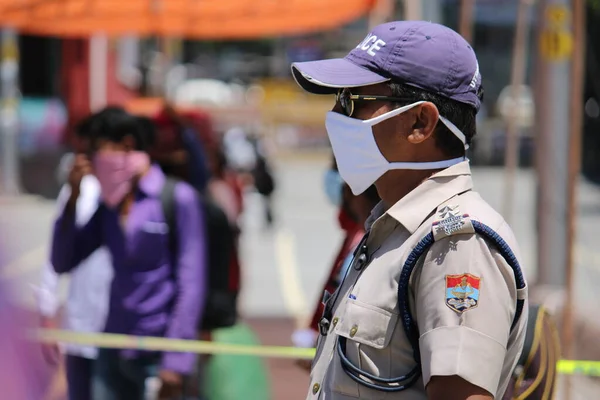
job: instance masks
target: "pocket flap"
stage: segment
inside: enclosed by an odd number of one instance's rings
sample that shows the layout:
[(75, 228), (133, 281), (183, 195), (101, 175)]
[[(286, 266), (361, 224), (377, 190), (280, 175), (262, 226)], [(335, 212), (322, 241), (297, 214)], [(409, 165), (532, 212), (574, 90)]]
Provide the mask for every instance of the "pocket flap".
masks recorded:
[(398, 318), (397, 314), (388, 311), (353, 299), (348, 299), (342, 316), (334, 330), (335, 334), (341, 336), (358, 343), (364, 344), (377, 349), (383, 349), (389, 344)]

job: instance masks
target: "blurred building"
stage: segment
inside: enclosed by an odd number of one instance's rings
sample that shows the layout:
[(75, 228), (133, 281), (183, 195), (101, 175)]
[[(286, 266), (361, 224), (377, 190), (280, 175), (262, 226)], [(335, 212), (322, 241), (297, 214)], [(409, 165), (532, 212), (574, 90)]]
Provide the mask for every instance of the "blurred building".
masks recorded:
[[(194, 98), (194, 88), (205, 87), (200, 82), (221, 82), (246, 92), (243, 106), (206, 104), (210, 112), (217, 117), (217, 125), (230, 118), (235, 125), (248, 117), (253, 128), (262, 123), (264, 130), (278, 138), (281, 146), (314, 148), (328, 146), (323, 123), (323, 112), (331, 105), (331, 99), (309, 96), (299, 90), (291, 79), (289, 66), (291, 62), (343, 56), (357, 43), (361, 41), (368, 30), (369, 16), (365, 16), (336, 30), (294, 36), (242, 41), (207, 41), (147, 38), (140, 39), (132, 37), (109, 41), (105, 60), (106, 102), (122, 104), (140, 96), (174, 95), (184, 93), (189, 98)], [(20, 83), (23, 97), (22, 112), (21, 152), (24, 165), (23, 180), (27, 191), (53, 196), (57, 186), (51, 177), (58, 157), (65, 151), (72, 125), (90, 111), (90, 39), (58, 39), (29, 36), (20, 36)], [(485, 93), (479, 128), (481, 134), (471, 156), (475, 163), (500, 164), (504, 161), (505, 124), (498, 114), (497, 103), (499, 93), (509, 84), (512, 58), (512, 48), (518, 0), (477, 0), (473, 15), (473, 45), (478, 55)], [(589, 39), (587, 55), (586, 111), (583, 167), (586, 175), (600, 181), (600, 163), (596, 154), (600, 141), (597, 131), (600, 126), (600, 90), (594, 78), (599, 65), (596, 56), (598, 44)], [(445, 24), (458, 30), (461, 0), (428, 0), (421, 3), (421, 18)], [(532, 12), (529, 18), (531, 32), (526, 82), (531, 83), (531, 77), (535, 70), (536, 45), (534, 33), (537, 13)], [(533, 150), (532, 131), (524, 128), (521, 132), (521, 163), (531, 164)], [(598, 11), (588, 1), (588, 38), (597, 37)], [(396, 6), (387, 20), (404, 18), (404, 1), (392, 0)]]

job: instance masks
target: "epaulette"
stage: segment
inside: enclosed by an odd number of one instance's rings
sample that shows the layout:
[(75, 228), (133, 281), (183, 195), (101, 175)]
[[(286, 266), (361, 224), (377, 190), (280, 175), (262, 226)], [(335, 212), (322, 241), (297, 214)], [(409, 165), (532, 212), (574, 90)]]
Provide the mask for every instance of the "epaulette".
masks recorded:
[(432, 226), (432, 231), (435, 242), (446, 237), (459, 234), (476, 233), (468, 213), (461, 212), (459, 205), (453, 204), (452, 205), (451, 200), (438, 206)]

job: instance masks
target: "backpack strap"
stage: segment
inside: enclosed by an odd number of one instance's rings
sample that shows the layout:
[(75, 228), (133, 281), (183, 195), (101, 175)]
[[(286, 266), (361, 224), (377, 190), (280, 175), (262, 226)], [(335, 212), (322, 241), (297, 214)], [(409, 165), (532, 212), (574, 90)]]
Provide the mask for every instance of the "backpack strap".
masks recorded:
[[(471, 220), (468, 214), (462, 214), (457, 206), (450, 206), (447, 202), (438, 207), (437, 213), (441, 218), (433, 222), (431, 231), (420, 240), (408, 256), (404, 264), (400, 275), (398, 287), (398, 303), (403, 329), (413, 349), (413, 355), (416, 365), (408, 374), (395, 378), (383, 378), (372, 375), (352, 364), (345, 354), (345, 338), (339, 338), (337, 348), (342, 368), (351, 379), (364, 386), (377, 390), (387, 392), (398, 392), (406, 389), (413, 385), (422, 375), (419, 342), (419, 336), (418, 327), (411, 314), (409, 303), (409, 284), (412, 273), (419, 260), (430, 248), (437, 241), (453, 235), (474, 233), (480, 235), (501, 254), (513, 271), (515, 278), (517, 289), (525, 288), (526, 284), (517, 258), (508, 245), (497, 233), (488, 226), (476, 220)], [(511, 332), (516, 325), (522, 313), (524, 304), (524, 299), (517, 299), (515, 315), (511, 327)], [(366, 377), (369, 381), (362, 377)]]
[(163, 212), (168, 227), (169, 243), (169, 248), (171, 252), (171, 257), (175, 258), (178, 250), (178, 244), (177, 231), (178, 233), (176, 218), (176, 209), (175, 188), (178, 182), (176, 179), (167, 176), (160, 194), (160, 199)]

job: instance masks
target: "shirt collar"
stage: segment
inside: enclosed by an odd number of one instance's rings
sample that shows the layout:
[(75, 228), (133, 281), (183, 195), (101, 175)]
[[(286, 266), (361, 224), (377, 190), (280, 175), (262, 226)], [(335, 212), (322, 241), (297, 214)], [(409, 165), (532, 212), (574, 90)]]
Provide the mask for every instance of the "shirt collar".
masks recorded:
[(160, 168), (157, 164), (153, 164), (148, 171), (140, 180), (138, 185), (138, 189), (145, 194), (152, 197), (155, 197), (159, 195), (166, 179), (164, 174)]
[(427, 217), (441, 204), (453, 197), (461, 193), (472, 189), (473, 185), (471, 174), (470, 166), (468, 161), (465, 161), (445, 169), (431, 176), (388, 209), (386, 213), (385, 206), (382, 201), (374, 208), (366, 223), (366, 228), (369, 229), (376, 220), (385, 214), (391, 216), (406, 228), (411, 234), (415, 232)]

